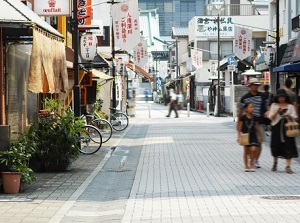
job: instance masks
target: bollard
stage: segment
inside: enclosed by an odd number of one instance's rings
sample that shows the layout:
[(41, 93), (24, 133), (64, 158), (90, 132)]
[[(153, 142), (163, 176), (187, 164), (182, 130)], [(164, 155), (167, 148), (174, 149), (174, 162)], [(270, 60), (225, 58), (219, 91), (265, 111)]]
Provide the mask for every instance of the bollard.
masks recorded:
[(188, 101), (187, 106), (187, 117), (190, 117), (190, 103)]
[(149, 102), (148, 106), (149, 114), (149, 118), (151, 118), (151, 104)]
[(235, 123), (236, 119), (236, 108), (237, 110), (236, 106), (236, 102), (234, 102), (233, 105), (233, 120)]
[(207, 103), (207, 110), (206, 108), (207, 112), (207, 117), (209, 117), (209, 111), (210, 113), (209, 109), (210, 103)]

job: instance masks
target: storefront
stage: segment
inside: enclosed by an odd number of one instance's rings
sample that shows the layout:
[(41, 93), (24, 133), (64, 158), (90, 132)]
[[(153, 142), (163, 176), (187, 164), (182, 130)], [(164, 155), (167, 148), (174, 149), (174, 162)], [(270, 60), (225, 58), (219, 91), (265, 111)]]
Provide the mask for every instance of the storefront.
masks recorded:
[(10, 126), (10, 132), (24, 132), (27, 126), (36, 118), (39, 107), (39, 93), (56, 93), (68, 91), (68, 78), (67, 69), (65, 48), (62, 35), (21, 2), (16, 0), (4, 0), (0, 2), (0, 8), (4, 9), (0, 17), (0, 89), (1, 93), (0, 102), (0, 125), (5, 125)]
[(290, 78), (293, 80), (294, 84), (293, 86), (294, 90), (297, 94), (298, 95), (300, 87), (300, 34), (299, 32), (297, 39), (291, 40), (287, 45), (285, 52), (281, 61), (280, 66), (275, 67), (272, 69), (273, 73), (278, 73), (279, 75), (279, 81), (280, 87), (284, 87), (284, 82), (286, 78)]

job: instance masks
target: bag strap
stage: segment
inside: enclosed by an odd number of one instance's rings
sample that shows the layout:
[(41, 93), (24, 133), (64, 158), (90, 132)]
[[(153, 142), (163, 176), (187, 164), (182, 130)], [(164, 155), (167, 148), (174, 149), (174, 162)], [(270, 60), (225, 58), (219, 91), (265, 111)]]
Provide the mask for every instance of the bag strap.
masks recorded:
[(253, 120), (254, 122), (253, 115), (250, 122), (250, 124), (249, 126), (247, 122), (245, 122), (248, 129), (248, 133), (250, 133), (250, 131), (253, 126)]

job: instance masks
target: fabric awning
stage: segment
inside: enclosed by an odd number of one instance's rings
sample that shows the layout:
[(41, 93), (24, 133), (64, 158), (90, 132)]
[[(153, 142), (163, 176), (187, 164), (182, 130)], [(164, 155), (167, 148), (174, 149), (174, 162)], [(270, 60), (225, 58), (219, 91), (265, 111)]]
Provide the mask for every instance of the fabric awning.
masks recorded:
[(276, 72), (300, 72), (300, 65), (299, 63), (297, 64), (286, 64), (273, 68), (273, 70), (271, 71)]
[[(19, 0), (0, 0), (0, 27), (7, 28), (25, 30), (24, 35), (28, 36), (32, 32), (33, 39), (29, 73), (28, 90), (34, 93), (53, 93), (66, 92), (68, 88), (68, 81), (67, 68), (66, 55), (63, 35), (61, 34), (49, 24), (36, 14)], [(31, 30), (27, 29), (31, 27)]]
[(114, 79), (115, 78), (111, 76), (106, 74), (105, 73), (95, 69), (92, 69), (93, 79), (98, 81), (99, 83), (100, 81), (100, 85), (102, 85)]
[(136, 72), (137, 72), (143, 75), (143, 77), (149, 80), (149, 82), (153, 82), (154, 81), (154, 77), (150, 74), (147, 72), (142, 68), (138, 66), (133, 64), (134, 63), (126, 63), (125, 66)]
[(28, 90), (34, 93), (53, 93), (66, 92), (68, 89), (68, 76), (67, 69), (66, 56), (64, 42), (56, 38), (52, 38), (47, 35), (44, 31), (38, 28), (33, 28), (33, 40), (31, 57), (30, 62)]
[(19, 0), (0, 0), (0, 27), (13, 28), (36, 27), (37, 27), (47, 32), (51, 37), (51, 34), (62, 39), (63, 35), (61, 34), (49, 24), (45, 21), (42, 19), (29, 8)]

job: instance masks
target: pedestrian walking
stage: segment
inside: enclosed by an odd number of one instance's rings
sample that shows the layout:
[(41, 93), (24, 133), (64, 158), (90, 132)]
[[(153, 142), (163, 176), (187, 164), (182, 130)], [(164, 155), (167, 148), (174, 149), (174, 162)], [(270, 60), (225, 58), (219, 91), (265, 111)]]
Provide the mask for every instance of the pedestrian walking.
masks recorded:
[(144, 92), (145, 97), (145, 101), (148, 102), (149, 92), (147, 88), (146, 88)]
[(271, 140), (270, 145), (271, 149), (271, 153), (273, 157), (273, 162), (272, 171), (276, 171), (277, 169), (278, 158), (282, 158), (286, 159), (286, 173), (292, 174), (293, 172), (291, 169), (291, 159), (298, 157), (298, 154), (295, 139), (294, 137), (287, 137), (285, 127), (285, 123), (287, 123), (289, 119), (296, 119), (297, 115), (294, 106), (290, 102), (290, 98), (284, 89), (279, 89), (276, 94), (274, 99), (274, 103), (272, 103), (268, 117), (270, 118), (271, 122)]
[(177, 107), (177, 96), (174, 92), (174, 89), (170, 89), (170, 97), (169, 108), (168, 115), (166, 115), (166, 117), (170, 117), (172, 110), (174, 110), (175, 114), (175, 118), (176, 118), (180, 117), (178, 116)]
[[(249, 92), (247, 93), (241, 98), (238, 113), (238, 121), (245, 111), (244, 112), (244, 108), (245, 104), (249, 103), (253, 104), (254, 108), (253, 115), (256, 116), (260, 125), (259, 125), (261, 129), (260, 132), (263, 133), (264, 131), (263, 127), (262, 126), (263, 122), (263, 118), (266, 114), (267, 110), (267, 101), (263, 93), (258, 91), (258, 88), (261, 84), (258, 80), (257, 78), (251, 78), (247, 86), (249, 87)], [(254, 165), (256, 168), (260, 168), (259, 159), (262, 149), (262, 144), (263, 143), (259, 142), (255, 154), (255, 160)], [(264, 139), (264, 134), (261, 134), (262, 139), (261, 141), (265, 140)]]
[(248, 140), (247, 138), (248, 143), (244, 146), (244, 152), (243, 156), (244, 164), (244, 171), (247, 172), (253, 172), (255, 171), (254, 166), (255, 157), (255, 153), (259, 144), (260, 142), (261, 144), (261, 137), (260, 128), (258, 120), (258, 118), (253, 115), (254, 109), (254, 105), (251, 103), (246, 103), (245, 105), (244, 103), (244, 108), (245, 114), (240, 117), (238, 123), (237, 127), (238, 141), (239, 143), (241, 140), (241, 134), (247, 134)]
[(296, 93), (292, 91), (292, 85), (293, 83), (291, 79), (289, 77), (287, 80), (286, 78), (284, 89), (288, 95), (289, 97), (290, 103), (293, 105), (296, 112), (297, 116), (299, 116), (298, 107), (298, 103)]
[[(267, 113), (268, 115), (268, 112), (272, 103), (273, 103), (274, 97), (274, 96), (269, 90), (269, 88), (270, 86), (266, 84), (266, 85), (263, 86), (264, 90), (264, 92), (263, 93), (267, 101), (266, 104), (267, 102)], [(267, 115), (264, 117), (263, 118), (263, 122), (265, 126), (265, 131), (266, 131), (270, 130), (270, 125), (271, 121), (268, 117)]]
[(183, 107), (183, 98), (184, 98), (181, 90), (179, 90), (177, 96), (177, 104), (178, 108), (177, 106), (178, 110), (181, 110)]

